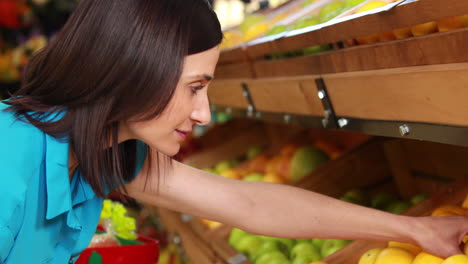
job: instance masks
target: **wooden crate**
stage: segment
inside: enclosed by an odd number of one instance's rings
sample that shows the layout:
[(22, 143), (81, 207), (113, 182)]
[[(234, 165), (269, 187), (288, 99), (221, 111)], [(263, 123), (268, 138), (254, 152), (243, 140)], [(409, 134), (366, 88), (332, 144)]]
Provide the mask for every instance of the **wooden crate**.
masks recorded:
[[(347, 190), (355, 188), (391, 191), (405, 199), (422, 192), (429, 194), (431, 198), (409, 209), (405, 214), (413, 216), (429, 215), (434, 208), (446, 203), (458, 203), (465, 198), (468, 191), (468, 168), (459, 160), (468, 155), (468, 148), (464, 148), (436, 143), (407, 140), (399, 140), (378, 138), (364, 144), (336, 160), (329, 162), (295, 185), (298, 187), (318, 192), (337, 198), (344, 194)], [(188, 225), (201, 237), (221, 256), (226, 260), (240, 254), (227, 243), (228, 238), (232, 228), (224, 225), (213, 230), (206, 228), (195, 219)], [(386, 246), (386, 242), (355, 241), (346, 247), (325, 259), (330, 264), (355, 264), (363, 252), (372, 248)]]
[[(414, 216), (429, 216), (434, 209), (440, 206), (448, 204), (456, 204), (460, 205), (467, 196), (468, 192), (468, 178), (463, 178), (448, 186), (441, 188), (442, 190), (434, 195), (429, 199), (424, 201), (405, 212), (405, 215)], [(354, 241), (343, 249), (324, 259), (329, 264), (357, 264), (361, 256), (367, 251), (374, 248), (383, 248), (387, 247), (388, 242), (364, 241)]]

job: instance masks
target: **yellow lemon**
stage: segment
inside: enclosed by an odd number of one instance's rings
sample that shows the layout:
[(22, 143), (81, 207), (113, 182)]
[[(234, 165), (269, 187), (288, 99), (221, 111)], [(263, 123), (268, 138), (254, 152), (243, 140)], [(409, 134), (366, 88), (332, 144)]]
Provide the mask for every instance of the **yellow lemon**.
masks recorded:
[(375, 264), (411, 264), (414, 259), (415, 256), (406, 250), (405, 249), (397, 248), (386, 248), (379, 254), (376, 260)]
[(355, 12), (358, 13), (369, 11), (373, 9), (387, 5), (388, 3), (384, 1), (371, 1), (364, 5)]
[(378, 256), (384, 249), (382, 248), (375, 248), (373, 249), (372, 249), (363, 254), (360, 259), (358, 264), (374, 264)]
[(468, 236), (465, 236), (463, 239), (463, 243), (468, 243)]
[(430, 254), (425, 252), (420, 252), (415, 258), (412, 264), (440, 264), (445, 260), (441, 258)]
[(466, 255), (455, 255), (448, 258), (440, 264), (468, 264), (468, 256)]
[(398, 242), (394, 241), (390, 241), (388, 245), (388, 247), (397, 248), (401, 248), (406, 250), (414, 255), (418, 255), (422, 250), (421, 248), (415, 245), (408, 243)]

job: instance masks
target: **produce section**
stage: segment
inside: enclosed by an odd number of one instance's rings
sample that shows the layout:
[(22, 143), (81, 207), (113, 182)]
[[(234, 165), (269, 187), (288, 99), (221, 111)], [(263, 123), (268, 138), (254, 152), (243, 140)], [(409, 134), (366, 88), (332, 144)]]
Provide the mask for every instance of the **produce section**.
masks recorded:
[[(184, 162), (223, 176), (251, 180), (268, 180), (263, 170), (245, 171), (255, 158), (248, 162), (245, 157), (262, 149), (270, 156), (269, 162), (281, 164), (281, 147), (286, 148), (294, 137), (301, 134), (301, 129), (313, 131), (324, 127), (324, 134), (345, 131), (354, 131), (366, 134), (405, 139), (367, 138), (331, 159), (296, 182), (278, 172), (275, 183), (289, 184), (328, 195), (348, 202), (359, 203), (359, 197), (373, 197), (367, 205), (392, 212), (415, 216), (436, 215), (443, 216), (456, 214), (449, 208), (460, 207), (468, 194), (465, 163), (461, 157), (467, 152), (467, 126), (464, 108), (467, 62), (464, 52), (467, 43), (466, 18), (468, 4), (457, 1), (422, 0), (418, 1), (356, 1), (354, 7), (343, 8), (350, 1), (299, 1), (262, 17), (257, 15), (248, 18), (237, 28), (227, 33), (215, 79), (210, 88), (209, 93), (212, 110), (226, 113), (241, 119), (246, 118), (264, 125), (240, 130), (230, 137), (223, 133), (225, 142), (188, 157)], [(428, 254), (411, 245), (392, 242), (353, 241), (349, 242), (329, 241), (330, 245), (343, 243), (342, 248), (330, 255), (313, 238), (305, 240), (289, 240), (251, 235), (223, 224), (181, 215), (192, 233), (205, 242), (224, 263), (312, 263), (316, 264), (413, 263), (465, 263), (464, 256), (455, 256), (446, 260)], [(329, 20), (320, 18), (320, 11), (327, 8), (340, 10)], [(221, 167), (235, 167), (219, 173)], [(206, 137), (216, 137), (216, 132), (212, 131)], [(263, 159), (264, 155), (260, 153), (256, 160)], [(456, 209), (457, 215), (466, 212)]]

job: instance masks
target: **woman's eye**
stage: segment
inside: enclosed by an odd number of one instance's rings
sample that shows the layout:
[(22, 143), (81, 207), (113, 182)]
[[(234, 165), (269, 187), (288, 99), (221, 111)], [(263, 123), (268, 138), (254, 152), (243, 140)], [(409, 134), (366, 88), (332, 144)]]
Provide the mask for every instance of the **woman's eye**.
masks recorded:
[(197, 92), (205, 87), (204, 85), (201, 85), (197, 86), (192, 86), (191, 89), (193, 94), (196, 94)]

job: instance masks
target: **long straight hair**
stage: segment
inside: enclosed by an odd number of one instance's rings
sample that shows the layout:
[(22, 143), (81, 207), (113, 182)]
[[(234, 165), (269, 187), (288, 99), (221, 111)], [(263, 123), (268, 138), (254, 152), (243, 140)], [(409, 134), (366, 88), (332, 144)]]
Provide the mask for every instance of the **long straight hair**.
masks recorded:
[(8, 111), (14, 111), (18, 118), (29, 122), (46, 133), (62, 140), (69, 140), (78, 159), (80, 172), (98, 196), (104, 197), (106, 191), (118, 188), (135, 174), (136, 146), (134, 140), (118, 144), (119, 123), (128, 120), (146, 120), (157, 118), (167, 106), (173, 95), (181, 74), (185, 56), (212, 48), (221, 42), (222, 34), (218, 19), (211, 8), (205, 0), (81, 0), (76, 9), (62, 29), (46, 48), (33, 57), (27, 66), (23, 79), (21, 89), (9, 100), (4, 102), (10, 105)]

